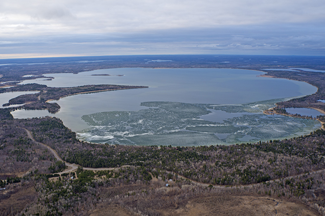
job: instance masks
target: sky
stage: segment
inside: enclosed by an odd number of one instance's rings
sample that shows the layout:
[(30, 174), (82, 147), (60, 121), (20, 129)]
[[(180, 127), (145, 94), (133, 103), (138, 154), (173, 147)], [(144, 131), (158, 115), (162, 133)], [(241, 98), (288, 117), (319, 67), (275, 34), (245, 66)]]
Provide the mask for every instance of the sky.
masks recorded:
[(128, 55), (159, 54), (228, 54), (251, 55), (312, 55), (325, 56), (325, 0), (319, 0), (185, 0), (57, 0), (53, 1), (37, 0), (0, 0), (0, 59), (13, 58), (75, 56)]

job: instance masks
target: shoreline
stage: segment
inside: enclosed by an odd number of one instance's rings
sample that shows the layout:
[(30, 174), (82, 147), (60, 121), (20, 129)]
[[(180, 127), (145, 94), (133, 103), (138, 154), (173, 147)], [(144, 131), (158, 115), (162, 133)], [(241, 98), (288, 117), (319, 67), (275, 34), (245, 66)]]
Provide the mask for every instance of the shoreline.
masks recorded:
[[(280, 77), (269, 75), (267, 71), (260, 71), (265, 72), (265, 74), (261, 75), (260, 76), (260, 77), (275, 78), (279, 79), (279, 78), (296, 81), (303, 82), (304, 82), (317, 88), (317, 91), (314, 93), (310, 95), (305, 95), (298, 97), (293, 98), (287, 101), (290, 101), (294, 99), (300, 98), (317, 94), (318, 92), (319, 94), (319, 87), (313, 84), (312, 84), (305, 80), (300, 80), (292, 79), (288, 77)], [(276, 103), (275, 106), (266, 110), (263, 111), (264, 114), (269, 115), (274, 115), (274, 114), (291, 117), (296, 118), (305, 118), (308, 116), (301, 116), (301, 117), (294, 115), (296, 114), (291, 114), (279, 113), (274, 110), (274, 108), (277, 108), (278, 106)], [(325, 115), (325, 111), (321, 109), (314, 107), (309, 106), (295, 107), (294, 106), (290, 108), (304, 108), (313, 109)], [(325, 131), (325, 121), (323, 121), (318, 118), (314, 119), (318, 121), (319, 121), (321, 125), (320, 129)], [(312, 73), (311, 71), (310, 73)]]
[[(325, 130), (325, 122), (320, 120), (321, 119), (315, 119), (318, 120), (321, 124), (321, 128), (319, 129)], [(313, 109), (319, 111), (319, 112), (324, 114), (325, 116), (325, 111), (321, 110), (321, 109), (309, 107), (311, 109)]]
[(273, 78), (277, 78), (276, 77), (264, 74), (256, 76), (259, 77)]
[[(47, 103), (51, 101), (57, 101), (63, 98), (77, 95), (84, 94), (89, 94), (103, 92), (111, 91), (124, 90), (130, 90), (126, 88), (124, 89), (120, 89), (108, 90), (110, 89), (102, 90), (98, 90), (83, 92), (76, 93), (69, 95), (60, 97), (59, 99), (51, 99), (44, 101)], [(149, 88), (147, 87), (137, 87), (140, 88)], [(136, 88), (129, 88), (132, 89), (138, 89)]]
[[(316, 92), (310, 95), (316, 94), (319, 92), (319, 88), (315, 85), (303, 80), (292, 79), (288, 77), (279, 77), (271, 75), (268, 75), (269, 71), (265, 71), (258, 69), (254, 69), (244, 68), (246, 69), (241, 68), (237, 68), (231, 67), (232, 68), (223, 67), (224, 70), (225, 69), (239, 69), (255, 71), (263, 73), (264, 74), (257, 75), (257, 77), (276, 78), (283, 78), (289, 80), (297, 81), (300, 82), (304, 82), (317, 88)], [(98, 90), (82, 92), (80, 92), (72, 94), (59, 97), (59, 99), (50, 99), (44, 102), (48, 103), (52, 101), (57, 101), (61, 99), (66, 97), (73, 96), (81, 94), (89, 94), (103, 92), (121, 90), (126, 90), (127, 88), (125, 89), (117, 89), (109, 90), (111, 89)], [(299, 118), (298, 116), (295, 116), (288, 114), (279, 113), (269, 110), (277, 107), (277, 105), (274, 107), (263, 111), (264, 114), (269, 115), (275, 114)], [(325, 124), (325, 122), (318, 119), (315, 120), (318, 120), (321, 124), (321, 125), (320, 129), (325, 130), (325, 126), (322, 125)], [(314, 109), (321, 112), (321, 113), (325, 114), (325, 111), (316, 108), (310, 107), (302, 107), (305, 108), (309, 108)], [(152, 69), (171, 69), (176, 67), (174, 67), (156, 68), (152, 67)], [(302, 95), (294, 98), (299, 98), (304, 97), (309, 95)], [(222, 69), (222, 68), (207, 68), (206, 69)], [(82, 71), (79, 73), (94, 71), (92, 70), (88, 71)], [(178, 68), (181, 69), (193, 69), (191, 68)], [(252, 144), (256, 143), (256, 141), (251, 141)], [(129, 68), (127, 67), (116, 67), (119, 68)], [(138, 67), (141, 68), (148, 68), (146, 67)], [(111, 69), (115, 69), (113, 68), (108, 68), (108, 70)], [(45, 109), (43, 110), (47, 110), (49, 109)], [(99, 143), (95, 143), (93, 144), (97, 144)], [(229, 145), (233, 145), (235, 144), (231, 144)], [(202, 69), (201, 68), (198, 68), (198, 69)], [(143, 86), (140, 87), (144, 88)], [(291, 98), (289, 101), (292, 100)], [(205, 69), (206, 68), (202, 68), (203, 69)], [(272, 113), (269, 112), (271, 111)]]
[[(285, 79), (294, 81), (299, 82), (303, 82), (308, 84), (309, 85), (316, 87), (316, 91), (310, 95), (314, 94), (318, 93), (319, 89), (318, 86), (312, 84), (306, 81), (299, 80), (282, 77), (278, 77), (270, 75), (269, 76), (267, 71), (266, 71), (255, 69), (244, 69), (245, 70), (254, 71), (264, 73), (256, 76), (259, 77), (273, 78), (280, 79)], [(321, 119), (313, 119), (319, 121), (321, 125), (320, 129), (325, 130), (325, 122), (320, 120)], [(297, 116), (292, 115), (288, 114), (274, 113), (272, 114), (275, 114), (292, 117), (295, 118), (300, 118)], [(289, 101), (293, 99), (300, 98), (304, 97), (309, 95), (310, 94), (305, 94), (307, 95), (302, 95), (294, 97), (288, 100)], [(302, 108), (307, 108), (314, 109), (318, 111), (319, 111), (325, 115), (325, 111), (311, 107), (304, 107)], [(243, 68), (214, 68), (217, 69), (241, 69)], [(151, 68), (154, 69), (173, 69), (173, 67), (170, 68), (168, 67), (164, 68)], [(267, 113), (268, 110), (264, 110), (263, 113), (267, 115), (272, 115), (271, 113)], [(83, 141), (94, 144), (100, 145), (102, 143), (94, 143), (90, 141)], [(241, 144), (244, 142), (241, 142), (237, 143), (227, 144), (228, 145), (232, 145)], [(192, 68), (176, 68), (179, 69), (194, 69)], [(255, 144), (258, 142), (256, 141), (252, 141), (251, 144)], [(285, 137), (281, 138), (278, 139), (283, 140), (287, 138)], [(311, 132), (318, 130), (318, 129), (313, 129)], [(204, 69), (214, 69), (212, 68), (201, 68)], [(139, 67), (142, 68), (148, 69), (147, 67)], [(292, 137), (297, 137), (297, 135), (293, 135)], [(301, 118), (305, 118), (306, 119), (304, 116), (301, 116)], [(225, 145), (226, 144), (221, 144), (221, 145)], [(214, 145), (218, 145), (220, 144), (216, 144)], [(273, 107), (274, 108), (277, 106)]]
[[(299, 116), (301, 117), (294, 115), (296, 114), (284, 113), (280, 113), (272, 109), (276, 108), (276, 106), (272, 108), (270, 108), (268, 109), (263, 111), (263, 114), (268, 115), (280, 115), (294, 118), (309, 119), (313, 119), (318, 121), (319, 123), (320, 121), (321, 127), (319, 129), (325, 130), (325, 122), (320, 120), (321, 119), (315, 118), (317, 119), (311, 118), (306, 117), (308, 116)], [(304, 108), (313, 109), (319, 111), (319, 112), (324, 114), (325, 116), (325, 111), (323, 111), (323, 110), (311, 107), (298, 107), (300, 108)]]
[(8, 105), (24, 104), (19, 108), (27, 110), (47, 110), (53, 114), (60, 110), (60, 106), (56, 103), (47, 103), (53, 100), (59, 100), (62, 98), (74, 95), (83, 94), (90, 94), (100, 92), (113, 91), (130, 89), (147, 88), (149, 86), (142, 86), (120, 85), (109, 85), (105, 84), (99, 85), (88, 85), (73, 87), (48, 87), (45, 85), (32, 84), (24, 86), (17, 85), (10, 89), (5, 90), (3, 93), (8, 92), (17, 92), (23, 90), (31, 91), (32, 89), (40, 91), (35, 94), (31, 94), (27, 96), (23, 95), (20, 95), (9, 100), (9, 103), (5, 104)]

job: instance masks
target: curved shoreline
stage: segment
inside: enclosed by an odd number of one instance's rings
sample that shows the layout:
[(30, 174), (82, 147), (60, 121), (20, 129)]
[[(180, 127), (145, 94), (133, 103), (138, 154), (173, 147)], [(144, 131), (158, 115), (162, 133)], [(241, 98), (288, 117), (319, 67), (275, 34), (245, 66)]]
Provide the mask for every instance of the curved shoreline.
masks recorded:
[[(272, 108), (270, 108), (268, 109), (263, 111), (264, 114), (269, 115), (279, 115), (291, 117), (296, 118), (309, 119), (313, 119), (315, 118), (310, 118), (306, 116), (298, 116), (294, 114), (287, 113), (283, 113), (277, 112), (277, 111), (273, 109), (277, 107), (276, 106)], [(316, 118), (315, 120), (319, 121), (321, 123), (321, 127), (319, 129), (325, 130), (325, 121), (319, 120), (321, 119)], [(323, 110), (311, 107), (304, 107), (302, 108), (312, 109), (316, 110), (324, 114), (325, 116), (325, 111), (323, 111)], [(301, 108), (300, 106), (299, 108)]]
[[(268, 75), (268, 71), (265, 71), (256, 69), (252, 69), (232, 68), (214, 68), (217, 69), (235, 69), (251, 71), (255, 71), (263, 74), (257, 75), (257, 77), (273, 78), (282, 79), (286, 79), (292, 81), (299, 82), (303, 82), (316, 88), (315, 92), (314, 92), (311, 94), (302, 95), (294, 97), (293, 97), (289, 100), (294, 99), (301, 98), (307, 96), (315, 94), (317, 94), (319, 90), (318, 86), (312, 84), (306, 81), (299, 80), (282, 77), (279, 77)], [(322, 124), (325, 124), (325, 122), (318, 119), (315, 119), (320, 122), (321, 125), (320, 129), (321, 129), (325, 130), (325, 126)], [(304, 131), (302, 132), (306, 132), (303, 134), (307, 135), (309, 132), (313, 132), (317, 130), (315, 126), (312, 130)], [(236, 143), (222, 144), (220, 145), (234, 145), (243, 143), (243, 141), (240, 141)], [(151, 68), (154, 69), (173, 69), (175, 68), (171, 68), (165, 67), (167, 68)], [(250, 140), (252, 141), (247, 141), (250, 143), (254, 144), (258, 141)], [(290, 115), (283, 115), (286, 116), (299, 118), (298, 116)], [(86, 142), (94, 144), (102, 144), (100, 143), (94, 143), (91, 141), (86, 141)], [(287, 138), (288, 137), (281, 137), (283, 138), (279, 138), (278, 139), (283, 140)], [(293, 134), (289, 137), (297, 137), (297, 135)], [(266, 113), (267, 110), (264, 110), (263, 113), (269, 115), (271, 114)], [(186, 68), (176, 68), (179, 69), (188, 69)], [(276, 114), (282, 115), (283, 114), (277, 113), (273, 113)], [(142, 68), (148, 69), (149, 68), (141, 67)], [(325, 114), (325, 111), (323, 111), (321, 112)], [(190, 69), (196, 69), (194, 68), (187, 68)], [(273, 139), (277, 139), (277, 138), (271, 138)], [(210, 69), (214, 69), (212, 68), (207, 68)], [(307, 108), (311, 108), (309, 107), (304, 107)], [(302, 118), (304, 118), (303, 115)], [(206, 68), (201, 68), (204, 69)]]
[[(278, 77), (273, 75), (269, 75), (270, 72), (273, 72), (271, 71), (266, 71), (255, 69), (249, 69), (235, 68), (231, 67), (233, 68), (223, 68), (226, 69), (235, 69), (255, 71), (263, 74), (258, 75), (258, 77), (275, 78), (282, 78), (294, 81), (298, 81), (299, 82), (301, 81), (313, 86), (317, 88), (316, 92), (310, 95), (318, 94), (319, 90), (318, 86), (311, 83), (307, 81), (303, 80), (291, 79), (293, 78), (287, 77)], [(67, 95), (60, 96), (59, 99), (49, 99), (44, 102), (47, 103), (51, 101), (55, 101), (60, 100), (60, 99), (65, 97), (77, 95), (82, 94), (88, 94), (100, 92), (111, 91), (113, 90), (104, 89), (102, 90), (97, 90), (91, 91), (79, 92)], [(271, 114), (270, 111), (272, 110), (269, 110), (277, 107), (277, 105), (274, 107), (263, 111), (264, 114)], [(323, 125), (325, 122), (318, 119), (317, 120), (322, 124), (321, 129), (325, 129), (325, 128)], [(301, 98), (307, 96), (311, 96), (309, 95), (302, 95), (300, 96), (295, 97), (292, 99)], [(302, 107), (305, 108), (309, 108), (317, 110), (315, 107)], [(272, 112), (275, 114), (284, 115), (283, 113)], [(297, 117), (299, 116), (289, 115), (285, 115), (287, 116), (293, 117)], [(322, 110), (323, 111), (320, 112), (325, 113), (325, 111)], [(81, 71), (84, 72), (90, 72), (88, 71)], [(255, 143), (255, 141), (250, 142), (253, 143)], [(165, 68), (168, 69), (172, 69), (170, 68)], [(152, 69), (156, 69), (158, 68), (154, 68)], [(187, 68), (183, 68), (181, 69), (185, 69)], [(216, 69), (220, 69), (222, 68), (218, 68)], [(319, 112), (320, 110), (321, 109), (318, 109)], [(285, 138), (281, 138), (279, 139), (283, 139)], [(307, 72), (310, 73), (312, 72)]]
[[(264, 114), (269, 115), (274, 115), (274, 114), (291, 117), (297, 118), (308, 119), (314, 119), (320, 122), (321, 126), (320, 128), (321, 130), (325, 130), (325, 121), (318, 118), (310, 118), (307, 116), (298, 116), (294, 114), (277, 112), (276, 109), (279, 108), (280, 108), (277, 102), (274, 107), (268, 109), (263, 111)], [(269, 75), (269, 72), (260, 70), (260, 71), (266, 73), (260, 76), (262, 77), (275, 78), (282, 78), (290, 80), (304, 82), (317, 88), (317, 91), (314, 93), (310, 95), (302, 95), (304, 96), (294, 98), (287, 101), (282, 101), (285, 102), (289, 102), (293, 100), (293, 99), (297, 99), (310, 96), (319, 94), (319, 86), (316, 85), (307, 81), (308, 80), (300, 80), (294, 79), (287, 77), (278, 77), (273, 75)], [(325, 110), (323, 110), (319, 108), (313, 107), (309, 105), (305, 105), (307, 106), (298, 106), (284, 107), (287, 108), (302, 108), (313, 109), (325, 115)], [(306, 73), (314, 73), (312, 72), (303, 72)], [(320, 103), (317, 104), (321, 105)]]

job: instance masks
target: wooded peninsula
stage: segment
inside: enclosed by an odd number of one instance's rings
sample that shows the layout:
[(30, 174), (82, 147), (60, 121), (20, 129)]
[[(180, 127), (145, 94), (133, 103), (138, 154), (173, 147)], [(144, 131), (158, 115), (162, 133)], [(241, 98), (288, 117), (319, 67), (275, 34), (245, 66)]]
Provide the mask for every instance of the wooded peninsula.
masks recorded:
[(87, 94), (100, 92), (107, 91), (111, 91), (131, 89), (140, 88), (149, 88), (146, 86), (134, 86), (112, 85), (89, 85), (74, 87), (47, 87), (46, 85), (34, 84), (27, 84), (25, 85), (16, 85), (10, 88), (4, 88), (0, 89), (0, 93), (10, 92), (25, 91), (39, 91), (39, 93), (31, 94), (27, 94), (21, 95), (15, 98), (10, 99), (9, 102), (3, 105), (4, 107), (12, 105), (22, 105), (20, 106), (16, 106), (13, 108), (9, 108), (11, 111), (19, 109), (32, 110), (39, 110), (46, 109), (51, 113), (55, 113), (59, 111), (60, 107), (57, 103), (49, 103), (49, 101), (54, 100), (58, 100), (61, 98), (78, 94)]

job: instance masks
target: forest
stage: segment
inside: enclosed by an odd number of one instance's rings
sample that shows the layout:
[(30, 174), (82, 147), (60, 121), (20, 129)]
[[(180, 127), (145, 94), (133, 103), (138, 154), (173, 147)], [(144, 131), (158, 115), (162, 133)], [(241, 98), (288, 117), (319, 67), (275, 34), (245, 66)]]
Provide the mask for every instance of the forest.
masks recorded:
[[(113, 210), (125, 215), (185, 215), (202, 205), (201, 214), (209, 214), (217, 209), (221, 215), (230, 215), (227, 209), (231, 206), (246, 215), (252, 215), (250, 205), (261, 206), (283, 214), (325, 215), (325, 131), (321, 128), (307, 135), (288, 139), (230, 145), (218, 145), (191, 147), (169, 146), (132, 146), (90, 143), (78, 140), (75, 133), (65, 126), (60, 119), (52, 117), (25, 119), (14, 119), (10, 113), (17, 107), (0, 108), (0, 210), (0, 215), (94, 215)], [(0, 88), (1, 93), (12, 91), (39, 91), (39, 93), (12, 98), (7, 105), (24, 104), (18, 109), (47, 109), (54, 114), (60, 107), (48, 101), (75, 94), (136, 88), (145, 88), (145, 86), (122, 86), (106, 85), (82, 86), (70, 88), (53, 88), (37, 84), (15, 85), (10, 88)], [(313, 108), (325, 111), (325, 107), (319, 100), (325, 100), (324, 84), (325, 77), (323, 73), (267, 71), (267, 75), (279, 78), (285, 78), (307, 82), (317, 87), (318, 91), (314, 94), (276, 104), (275, 108), (266, 111), (267, 114), (279, 114), (288, 115), (285, 108), (296, 107)], [(6, 80), (14, 79), (21, 80), (22, 74), (30, 73), (35, 66), (26, 69), (24, 73), (19, 71), (20, 66), (13, 66), (12, 71), (2, 78)], [(66, 71), (68, 65), (60, 65), (60, 70)], [(323, 122), (324, 116), (317, 116), (318, 121)], [(255, 65), (252, 69), (261, 67)], [(294, 117), (309, 118), (305, 116)]]

